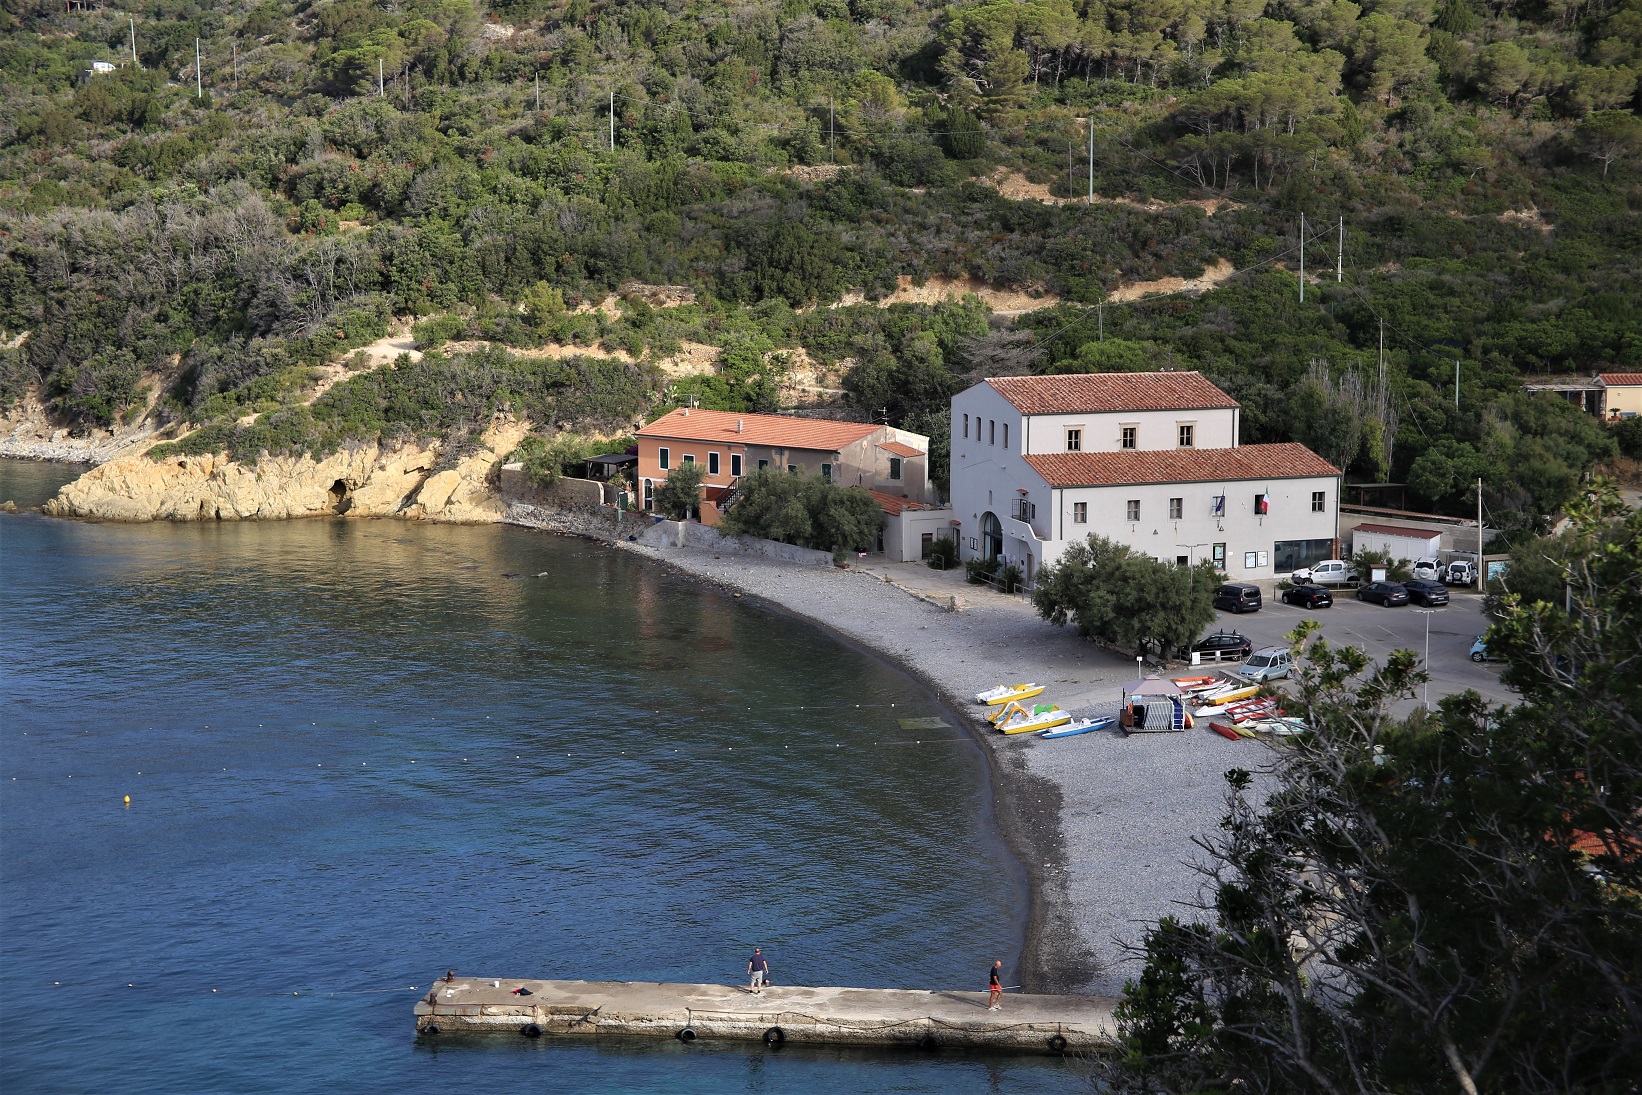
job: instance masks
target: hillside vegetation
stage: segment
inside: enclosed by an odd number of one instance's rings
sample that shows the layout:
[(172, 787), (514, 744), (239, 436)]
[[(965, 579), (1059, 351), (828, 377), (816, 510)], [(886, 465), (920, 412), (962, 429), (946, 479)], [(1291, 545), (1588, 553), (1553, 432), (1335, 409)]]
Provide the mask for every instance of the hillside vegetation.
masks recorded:
[[(1248, 441), (1303, 440), (1362, 480), (1407, 482), (1412, 503), (1466, 511), (1480, 476), (1495, 521), (1531, 527), (1557, 511), (1590, 466), (1619, 452), (1612, 434), (1564, 405), (1522, 395), (1523, 376), (1642, 366), (1642, 125), (1635, 113), (1642, 60), (1642, 1), (1346, 0), (984, 0), (947, 6), (916, 0), (333, 2), (138, 0), (127, 8), (16, 4), (0, 15), (0, 404), (36, 390), (65, 421), (93, 427), (145, 412), (145, 388), (164, 387), (158, 413), (198, 429), (180, 444), (257, 453), (333, 447), (351, 437), (458, 434), (507, 409), (547, 429), (617, 429), (689, 397), (719, 408), (776, 410), (784, 372), (802, 355), (843, 372), (844, 411), (942, 435), (947, 398), (973, 377), (1004, 372), (1200, 367), (1245, 403)], [(379, 338), (408, 314), (428, 355), (413, 368), (355, 374), (310, 403), (312, 369)], [(980, 300), (875, 307), (898, 288), (937, 277), (1027, 291), (1051, 306), (1018, 318), (990, 315)], [(1198, 276), (1225, 263), (1238, 272), (1212, 289), (1118, 303), (1114, 289)], [(688, 341), (716, 349), (717, 373), (669, 380), (652, 366)], [(632, 284), (686, 286), (695, 297), (674, 308), (650, 303)], [(1307, 222), (1305, 301), (1299, 300), (1300, 216)]]

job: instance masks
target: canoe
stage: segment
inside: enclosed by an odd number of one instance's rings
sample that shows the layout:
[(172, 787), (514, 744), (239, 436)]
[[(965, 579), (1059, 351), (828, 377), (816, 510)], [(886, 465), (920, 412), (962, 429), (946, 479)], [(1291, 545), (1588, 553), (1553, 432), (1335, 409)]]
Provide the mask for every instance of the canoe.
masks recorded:
[(1118, 717), (1109, 715), (1096, 718), (1088, 718), (1076, 719), (1058, 728), (1041, 731), (1039, 736), (1046, 739), (1052, 739), (1079, 735), (1110, 728), (1116, 724)]
[(1037, 707), (1030, 710), (1017, 704), (1017, 710), (1008, 717), (997, 721), (995, 725), (998, 730), (1007, 735), (1022, 734), (1045, 730), (1070, 722), (1071, 715), (1057, 706)]
[(1211, 721), (1208, 725), (1210, 729), (1221, 736), (1234, 741), (1238, 741), (1242, 740), (1242, 736), (1234, 729), (1221, 723)]
[(1040, 695), (1045, 689), (1044, 685), (1033, 683), (1019, 683), (1011, 685), (1000, 685), (975, 695), (976, 702), (984, 705), (993, 706), (1004, 704), (1014, 700), (1028, 699)]

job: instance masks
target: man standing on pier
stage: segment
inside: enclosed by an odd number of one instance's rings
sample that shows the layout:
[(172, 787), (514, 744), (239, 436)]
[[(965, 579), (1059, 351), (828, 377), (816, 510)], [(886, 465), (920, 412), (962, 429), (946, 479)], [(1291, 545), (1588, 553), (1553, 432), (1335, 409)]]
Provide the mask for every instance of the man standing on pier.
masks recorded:
[(988, 1010), (1001, 1010), (1001, 996), (1003, 989), (999, 975), (1001, 967), (1001, 960), (995, 960), (989, 976), (989, 1001)]
[(748, 965), (749, 981), (749, 991), (761, 994), (764, 981), (769, 969), (767, 961), (762, 954), (760, 948), (756, 947), (749, 961)]

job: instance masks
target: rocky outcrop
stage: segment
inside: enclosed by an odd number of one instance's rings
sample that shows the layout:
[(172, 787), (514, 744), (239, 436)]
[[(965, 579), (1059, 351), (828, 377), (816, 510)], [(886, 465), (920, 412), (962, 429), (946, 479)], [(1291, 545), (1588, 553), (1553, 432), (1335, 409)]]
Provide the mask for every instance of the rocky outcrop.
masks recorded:
[(490, 523), (502, 520), (507, 509), (494, 488), (494, 469), (518, 445), (526, 427), (511, 421), (492, 426), (475, 451), (450, 461), (438, 443), (389, 446), (373, 443), (351, 447), (317, 460), (310, 456), (266, 456), (255, 465), (241, 464), (220, 453), (153, 460), (144, 453), (125, 456), (100, 466), (65, 487), (42, 508), (45, 514), (115, 520), (268, 520), (330, 515), (399, 517), (461, 523)]

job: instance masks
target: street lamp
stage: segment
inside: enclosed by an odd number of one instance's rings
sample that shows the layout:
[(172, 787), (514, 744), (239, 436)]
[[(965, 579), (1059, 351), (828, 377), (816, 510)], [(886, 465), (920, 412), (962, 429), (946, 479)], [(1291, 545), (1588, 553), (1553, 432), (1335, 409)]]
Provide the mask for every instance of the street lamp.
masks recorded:
[(1429, 659), (1430, 618), (1436, 610), (1427, 608), (1413, 610), (1425, 617), (1425, 652), (1422, 667), (1425, 671), (1423, 704), (1426, 711), (1430, 711), (1429, 696), (1429, 682), (1430, 676)]

